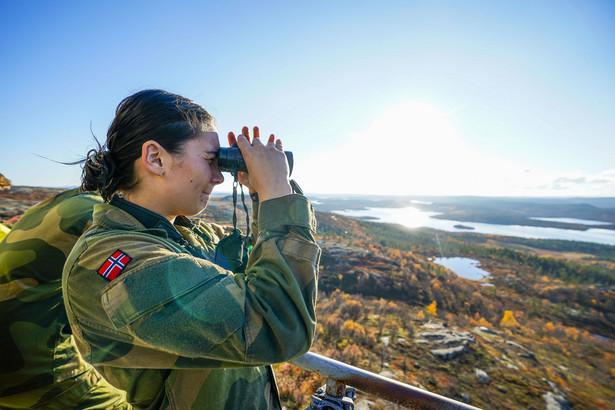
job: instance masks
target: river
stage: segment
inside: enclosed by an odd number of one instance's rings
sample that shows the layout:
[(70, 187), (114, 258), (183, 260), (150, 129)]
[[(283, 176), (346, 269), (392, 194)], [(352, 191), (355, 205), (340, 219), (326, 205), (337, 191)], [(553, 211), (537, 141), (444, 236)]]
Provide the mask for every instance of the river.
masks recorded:
[[(539, 239), (548, 239), (571, 240), (611, 245), (615, 245), (615, 230), (592, 228), (583, 231), (571, 229), (567, 229), (518, 225), (503, 225), (473, 222), (437, 219), (432, 217), (439, 214), (436, 212), (424, 211), (414, 207), (398, 208), (373, 208), (357, 210), (343, 210), (334, 212), (348, 217), (373, 219), (374, 222), (395, 223), (411, 228), (426, 227), (452, 232), (470, 232), (484, 234), (490, 234)], [(600, 222), (574, 219), (568, 221), (581, 222), (590, 225), (599, 226)], [(472, 230), (455, 227), (460, 225), (473, 228)]]

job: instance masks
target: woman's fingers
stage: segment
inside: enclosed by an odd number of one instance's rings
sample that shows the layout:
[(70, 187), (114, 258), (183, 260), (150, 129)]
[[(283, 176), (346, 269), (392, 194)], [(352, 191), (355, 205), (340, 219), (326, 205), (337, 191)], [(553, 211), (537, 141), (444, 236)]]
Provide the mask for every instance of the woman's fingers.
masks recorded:
[[(237, 138), (233, 132), (228, 132), (228, 138), (229, 146), (231, 146), (235, 143), (237, 143)], [(250, 135), (248, 126), (243, 126), (241, 135), (244, 135), (250, 143)], [(260, 139), (260, 129), (256, 125), (253, 129), (253, 135), (254, 139)], [(277, 148), (277, 143), (274, 134), (271, 134), (268, 139), (267, 144), (276, 143)]]
[[(250, 144), (248, 127), (243, 127), (242, 134), (238, 135), (235, 139), (240, 149), (249, 172), (245, 176), (241, 174), (238, 175), (245, 184), (249, 184), (250, 192), (258, 192), (262, 201), (290, 194), (292, 190), (288, 181), (288, 165), (285, 157), (282, 152), (282, 142), (271, 133), (265, 146), (260, 138), (260, 131), (257, 126), (253, 128), (254, 135)], [(234, 138), (234, 134), (229, 133), (229, 141), (231, 141), (231, 134)]]
[(228, 138), (229, 146), (231, 146), (237, 142), (236, 138), (233, 132), (229, 132), (228, 134)]
[(236, 140), (237, 142), (240, 147), (249, 145), (249, 141), (250, 142), (244, 134), (241, 134), (237, 136)]
[(245, 125), (242, 129), (242, 135), (244, 135), (248, 141), (249, 143), (250, 141), (250, 137), (249, 128), (246, 126)]

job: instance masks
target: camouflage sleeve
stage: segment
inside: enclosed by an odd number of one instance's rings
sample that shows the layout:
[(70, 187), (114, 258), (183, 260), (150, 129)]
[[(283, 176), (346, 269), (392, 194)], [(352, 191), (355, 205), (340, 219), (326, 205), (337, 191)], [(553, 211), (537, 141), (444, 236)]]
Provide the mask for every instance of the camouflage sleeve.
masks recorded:
[(10, 228), (7, 226), (1, 223), (0, 224), (0, 241), (2, 241), (6, 235), (10, 232)]
[(102, 198), (88, 194), (82, 194), (76, 189), (62, 192), (30, 208), (15, 224), (12, 230), (0, 245), (0, 337), (2, 356), (0, 363), (0, 408), (110, 408), (115, 405), (124, 406), (124, 393), (109, 386), (93, 368), (81, 358), (69, 329), (61, 292), (61, 273), (67, 255), (84, 230), (90, 225), (93, 206), (102, 202)]
[[(75, 320), (80, 323), (87, 346), (86, 356), (95, 363), (119, 367), (181, 368), (226, 367), (266, 364), (285, 361), (305, 353), (311, 347), (315, 326), (315, 307), (317, 272), (320, 250), (313, 237), (316, 225), (312, 207), (305, 197), (296, 194), (264, 202), (260, 207), (259, 237), (251, 254), (245, 274), (233, 274), (207, 260), (196, 258), (161, 245), (154, 239), (149, 240), (136, 236), (110, 237), (83, 252), (68, 274), (72, 277), (65, 289)], [(135, 255), (128, 268), (115, 280), (101, 284), (102, 292), (100, 306), (92, 306), (91, 295), (83, 291), (92, 280), (107, 281), (98, 275), (91, 274), (108, 255), (109, 248), (115, 250), (118, 246), (129, 255)]]

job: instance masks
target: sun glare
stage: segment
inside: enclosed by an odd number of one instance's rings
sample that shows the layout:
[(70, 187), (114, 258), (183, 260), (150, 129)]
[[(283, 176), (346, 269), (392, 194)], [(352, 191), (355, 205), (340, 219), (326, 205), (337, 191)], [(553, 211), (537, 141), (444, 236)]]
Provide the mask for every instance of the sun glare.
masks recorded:
[[(328, 166), (310, 170), (309, 175), (301, 176), (306, 178), (314, 188), (309, 188), (315, 192), (337, 192), (359, 192), (379, 194), (415, 193), (420, 194), (440, 194), (449, 187), (451, 180), (460, 171), (450, 167), (462, 157), (467, 157), (469, 151), (445, 114), (434, 106), (423, 102), (404, 102), (387, 109), (374, 119), (368, 127), (360, 132), (354, 133), (342, 147), (320, 154), (311, 160)], [(329, 181), (334, 177), (343, 179), (343, 184), (327, 190), (321, 181)]]
[(432, 168), (435, 163), (452, 155), (463, 147), (462, 141), (444, 113), (429, 104), (418, 102), (406, 102), (389, 109), (376, 119), (368, 131), (367, 135), (384, 135), (391, 142), (397, 153), (407, 159), (403, 165), (411, 169), (417, 169)]
[[(297, 175), (305, 184), (306, 188), (313, 192), (341, 193), (443, 195), (479, 195), (484, 194), (499, 195), (521, 176), (527, 178), (521, 165), (476, 149), (466, 143), (445, 112), (425, 102), (405, 102), (386, 109), (372, 121), (366, 129), (351, 134), (345, 144), (309, 159), (310, 163), (321, 164)], [(447, 112), (459, 115), (456, 108)]]
[(432, 105), (422, 102), (405, 102), (388, 109), (382, 113), (358, 139), (366, 143), (377, 141), (386, 143), (385, 151), (390, 152), (386, 166), (387, 170), (395, 179), (386, 184), (377, 183), (376, 188), (392, 193), (399, 191), (436, 194), (442, 187), (447, 186), (457, 171), (450, 165), (459, 162), (459, 156), (466, 156), (468, 150), (453, 126), (444, 113)]

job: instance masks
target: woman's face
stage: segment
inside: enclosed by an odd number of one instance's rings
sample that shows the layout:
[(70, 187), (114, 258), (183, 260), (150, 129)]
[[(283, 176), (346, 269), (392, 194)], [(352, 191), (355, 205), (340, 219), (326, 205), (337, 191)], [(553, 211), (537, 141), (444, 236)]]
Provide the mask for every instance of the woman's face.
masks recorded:
[(197, 137), (187, 141), (183, 147), (183, 151), (171, 156), (172, 162), (165, 172), (163, 178), (165, 188), (165, 196), (168, 211), (170, 215), (195, 215), (202, 211), (206, 206), (213, 188), (225, 180), (219, 169), (216, 155), (220, 148), (217, 131), (200, 131)]

